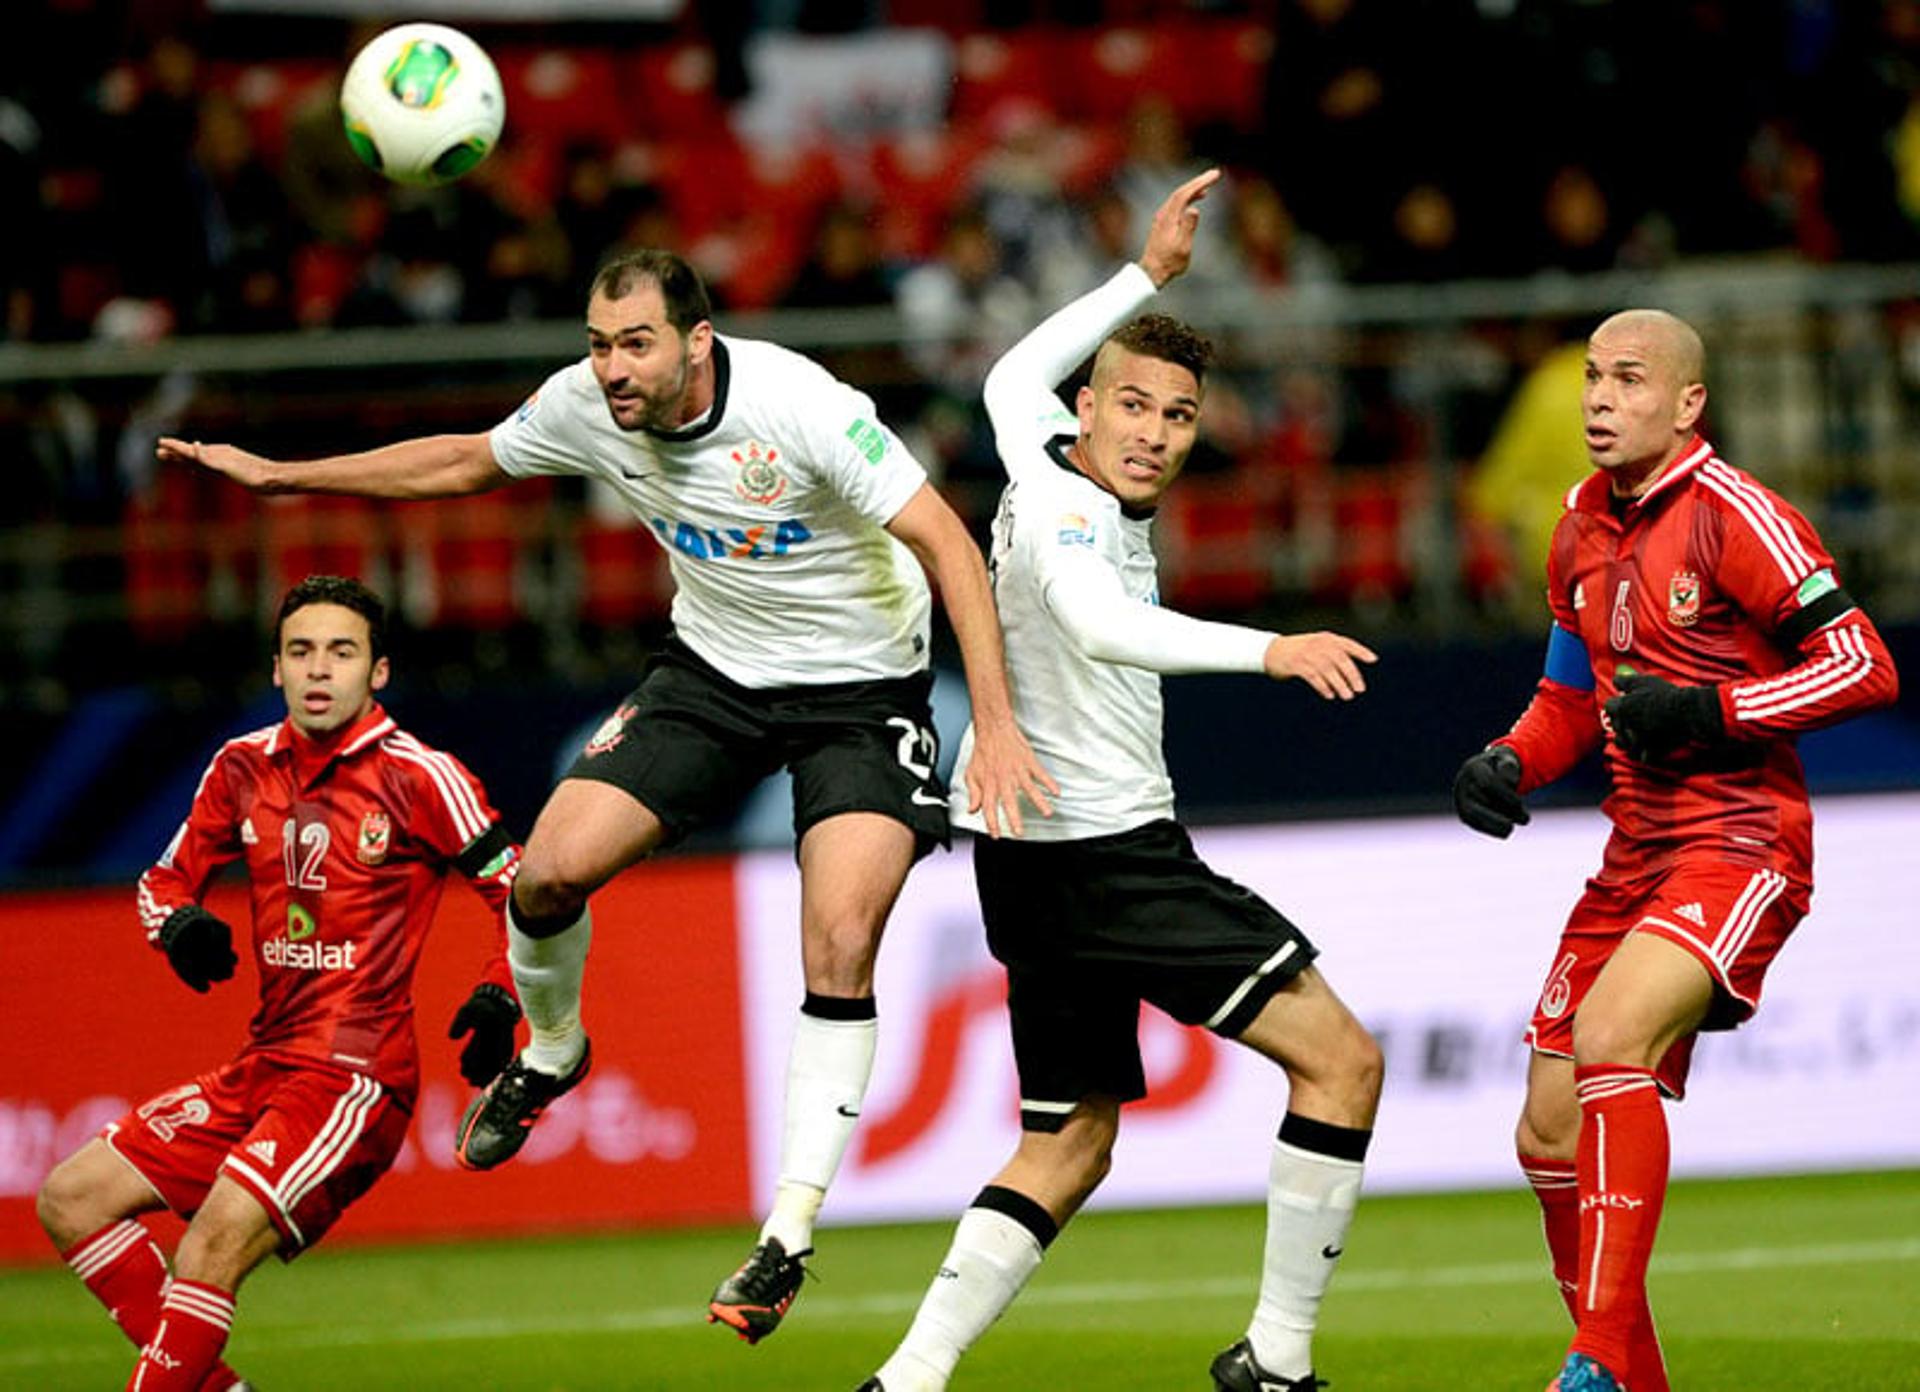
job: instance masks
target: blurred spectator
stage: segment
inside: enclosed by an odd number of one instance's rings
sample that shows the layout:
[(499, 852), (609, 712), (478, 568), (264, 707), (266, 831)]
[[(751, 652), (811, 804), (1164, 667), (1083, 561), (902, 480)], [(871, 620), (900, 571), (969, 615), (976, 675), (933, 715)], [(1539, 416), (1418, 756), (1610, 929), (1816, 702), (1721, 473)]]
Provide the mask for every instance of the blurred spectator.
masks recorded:
[(1615, 234), (1612, 211), (1605, 192), (1590, 170), (1579, 164), (1565, 164), (1550, 177), (1543, 194), (1540, 215), (1542, 244), (1538, 259), (1544, 268), (1572, 272), (1589, 272), (1609, 269), (1615, 262)]
[(1071, 142), (1049, 111), (1033, 102), (1014, 98), (1001, 105), (990, 119), (994, 143), (977, 166), (973, 196), (999, 242), (1007, 271), (1029, 286), (1037, 284), (1042, 266), (1077, 234), (1076, 215), (1065, 194), (1073, 169)]
[(1264, 177), (1235, 178), (1229, 229), (1236, 275), (1245, 282), (1263, 288), (1302, 288), (1330, 285), (1339, 279), (1337, 263), (1324, 245), (1298, 227), (1277, 189)]
[(879, 260), (870, 219), (865, 209), (837, 202), (822, 214), (811, 252), (784, 296), (783, 303), (791, 307), (825, 309), (866, 307), (890, 303), (893, 295)]
[(257, 159), (251, 130), (235, 102), (223, 96), (211, 96), (201, 103), (190, 178), (199, 203), (199, 224), (204, 238), (208, 277), (205, 293), (188, 319), (192, 327), (224, 331), (278, 330), (295, 326), (291, 283), (292, 223), (283, 187), (277, 175)]

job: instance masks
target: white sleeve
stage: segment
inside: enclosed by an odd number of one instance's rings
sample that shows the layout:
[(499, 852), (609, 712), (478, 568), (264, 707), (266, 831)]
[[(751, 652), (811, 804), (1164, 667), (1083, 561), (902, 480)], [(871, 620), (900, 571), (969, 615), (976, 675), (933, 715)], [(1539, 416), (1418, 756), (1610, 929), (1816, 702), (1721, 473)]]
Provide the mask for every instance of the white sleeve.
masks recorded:
[(576, 376), (584, 367), (578, 361), (554, 373), (505, 420), (494, 426), (488, 435), (493, 458), (502, 471), (517, 478), (546, 474), (592, 474), (591, 449), (583, 444), (573, 413), (574, 402), (570, 399), (577, 390)]
[(794, 416), (806, 445), (806, 465), (862, 515), (880, 525), (890, 522), (928, 480), (926, 472), (899, 437), (881, 420), (870, 398), (823, 371), (797, 403)]
[(1072, 420), (1055, 388), (1111, 334), (1157, 292), (1150, 276), (1136, 263), (1130, 262), (1102, 285), (1050, 315), (998, 360), (986, 378), (983, 395), (1001, 457), (1011, 468), (1026, 457), (1023, 449), (1058, 432), (1063, 417)]
[(1274, 634), (1242, 626), (1200, 620), (1128, 597), (1114, 570), (1087, 548), (1061, 547), (1055, 554), (1042, 587), (1043, 602), (1077, 650), (1093, 660), (1133, 666), (1164, 674), (1204, 672), (1263, 672), (1265, 653)]

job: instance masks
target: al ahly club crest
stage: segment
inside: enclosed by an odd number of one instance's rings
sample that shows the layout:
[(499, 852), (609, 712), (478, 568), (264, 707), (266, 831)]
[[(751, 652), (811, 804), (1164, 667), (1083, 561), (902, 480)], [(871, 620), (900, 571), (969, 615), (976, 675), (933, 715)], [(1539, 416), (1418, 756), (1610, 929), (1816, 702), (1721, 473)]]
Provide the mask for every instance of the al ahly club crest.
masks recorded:
[(380, 865), (387, 857), (390, 845), (390, 821), (385, 813), (377, 810), (367, 812), (361, 821), (357, 841), (356, 854), (359, 861), (369, 865)]
[(1669, 593), (1668, 620), (1674, 625), (1684, 627), (1693, 625), (1699, 617), (1700, 597), (1700, 579), (1696, 573), (1683, 570), (1673, 573), (1670, 579)]
[(743, 500), (759, 505), (770, 504), (783, 495), (788, 482), (787, 476), (778, 466), (779, 453), (777, 448), (757, 441), (749, 441), (742, 450), (731, 451), (731, 457), (739, 467), (739, 474), (734, 485), (735, 491)]

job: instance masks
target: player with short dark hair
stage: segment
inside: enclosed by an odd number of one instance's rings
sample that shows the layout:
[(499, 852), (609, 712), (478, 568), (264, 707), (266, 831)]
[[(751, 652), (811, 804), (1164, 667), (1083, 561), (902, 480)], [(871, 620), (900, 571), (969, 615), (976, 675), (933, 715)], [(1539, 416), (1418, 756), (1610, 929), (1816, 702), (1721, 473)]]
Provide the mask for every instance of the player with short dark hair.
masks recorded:
[[(1310, 1392), (1315, 1387), (1311, 1343), (1319, 1307), (1355, 1209), (1382, 1078), (1381, 1050), (1312, 964), (1317, 950), (1283, 914), (1202, 863), (1177, 820), (1161, 742), (1161, 673), (1231, 670), (1304, 680), (1325, 699), (1353, 699), (1372, 652), (1337, 633), (1286, 635), (1194, 619), (1160, 608), (1150, 523), (1196, 439), (1210, 349), (1203, 336), (1163, 314), (1133, 317), (1157, 290), (1188, 267), (1199, 204), (1218, 172), (1185, 183), (1158, 210), (1141, 259), (1045, 321), (996, 363), (985, 384), (986, 403), (1009, 479), (995, 524), (992, 566), (1020, 722), (1063, 785), (1052, 817), (1021, 843), (975, 838), (975, 872), (990, 948), (1006, 968), (1023, 1137), (1013, 1157), (972, 1202), (906, 1337), (863, 1392), (939, 1392), (965, 1351), (1012, 1302), (1054, 1238), (1106, 1174), (1123, 1103), (1146, 1095), (1136, 1024), (1142, 1000), (1258, 1051), (1285, 1070), (1291, 1091), (1270, 1162), (1269, 1219), (1260, 1292), (1246, 1336), (1212, 1360), (1212, 1383), (1226, 1392)], [(1069, 413), (1055, 389), (1095, 349), (1092, 377)], [(956, 821), (978, 828), (979, 820), (956, 807)]]
[(1669, 1141), (1662, 1096), (1681, 1098), (1698, 1032), (1732, 1029), (1755, 1013), (1768, 967), (1809, 907), (1812, 869), (1811, 808), (1794, 738), (1896, 699), (1898, 681), (1877, 629), (1841, 586), (1832, 560), (1809, 522), (1779, 495), (1718, 457), (1697, 430), (1706, 402), (1703, 344), (1692, 326), (1664, 311), (1630, 310), (1606, 319), (1589, 338), (1582, 405), (1593, 474), (1570, 491), (1548, 555), (1548, 599), (1553, 619), (1544, 677), (1513, 730), (1464, 763), (1454, 784), (1456, 810), (1470, 828), (1502, 839), (1530, 819), (1522, 799), (1603, 746), (1613, 786), (1603, 808), (1614, 826), (1601, 864), (1566, 923), (1528, 1032), (1531, 1071), (1516, 1137), (1521, 1165), (1541, 1204), (1553, 1271), (1577, 1328), (1555, 1386), (1558, 1392), (1665, 1392), (1668, 1384), (1644, 1281), (1669, 1178)]
[[(236, 973), (231, 928), (199, 903), (216, 870), (239, 859), (248, 869), (260, 997), (244, 1048), (230, 1063), (149, 1098), (57, 1165), (38, 1192), (39, 1218), (65, 1258), (141, 1352), (130, 1384), (144, 1392), (219, 1392), (240, 1382), (221, 1361), (240, 1283), (269, 1254), (290, 1260), (312, 1245), (392, 1165), (410, 1122), (419, 1083), (411, 988), (416, 965), (449, 871), (462, 873), (497, 914), (504, 911), (519, 854), (478, 782), (458, 761), (401, 731), (373, 698), (388, 683), (383, 604), (357, 580), (311, 576), (288, 593), (276, 621), (273, 678), (286, 697), (286, 720), (225, 743), (203, 776), (187, 819), (138, 887), (138, 912), (148, 938), (186, 985), (201, 994)], [(455, 1015), (450, 1037), (467, 1036), (460, 1071), (477, 1087), (512, 1059), (518, 1011), (501, 939), (480, 983)], [(171, 1271), (138, 1216), (165, 1207), (189, 1220)]]
[(514, 1155), (543, 1109), (586, 1075), (591, 1057), (578, 1006), (591, 930), (588, 896), (616, 874), (734, 807), (751, 787), (782, 765), (793, 772), (806, 992), (791, 1050), (779, 1188), (759, 1241), (745, 1264), (713, 1293), (708, 1312), (752, 1342), (775, 1330), (799, 1287), (816, 1217), (860, 1113), (878, 1036), (872, 972), (883, 925), (913, 863), (949, 835), (929, 702), (929, 573), (937, 579), (966, 670), (977, 737), (965, 797), (992, 833), (1022, 830), (1021, 796), (1044, 812), (1052, 783), (1015, 724), (985, 565), (966, 528), (865, 396), (787, 348), (715, 333), (697, 273), (677, 256), (658, 250), (623, 254), (596, 278), (586, 313), (587, 356), (553, 374), (512, 416), (488, 433), (421, 438), (350, 456), (299, 463), (273, 462), (227, 446), (161, 440), (162, 457), (197, 461), (259, 491), (316, 491), (411, 499), (478, 493), (533, 475), (584, 474), (611, 487), (667, 552), (676, 580), (672, 635), (647, 665), (638, 687), (590, 740), (537, 819), (508, 914), (509, 956), (531, 1030), (530, 1044), (462, 1118), (457, 1143), (461, 1164), (489, 1169)]

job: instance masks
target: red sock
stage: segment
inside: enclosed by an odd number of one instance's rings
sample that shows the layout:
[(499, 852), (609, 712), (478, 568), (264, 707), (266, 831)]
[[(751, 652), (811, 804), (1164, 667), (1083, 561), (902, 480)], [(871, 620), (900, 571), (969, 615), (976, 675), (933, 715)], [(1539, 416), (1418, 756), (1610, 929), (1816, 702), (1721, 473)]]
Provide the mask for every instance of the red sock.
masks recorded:
[[(1523, 1155), (1518, 1159), (1541, 1207), (1543, 1226), (1556, 1283), (1570, 1316), (1577, 1318), (1577, 1275), (1579, 1268), (1579, 1204), (1575, 1162)], [(1630, 1392), (1670, 1392), (1663, 1358), (1650, 1310), (1643, 1302), (1630, 1342), (1625, 1374)]]
[[(164, 1292), (169, 1275), (165, 1258), (143, 1225), (129, 1218), (110, 1224), (77, 1243), (62, 1256), (136, 1347), (145, 1347), (158, 1324)], [(202, 1383), (197, 1392), (222, 1392), (240, 1382), (238, 1375), (219, 1362)]]
[(217, 1287), (188, 1280), (176, 1279), (170, 1283), (153, 1336), (142, 1349), (125, 1392), (197, 1392), (216, 1371), (231, 1327), (234, 1308), (233, 1296)]
[[(1657, 1369), (1659, 1354), (1647, 1304), (1645, 1279), (1668, 1181), (1669, 1139), (1663, 1107), (1653, 1071), (1620, 1065), (1576, 1066), (1575, 1077), (1582, 1113), (1577, 1169), (1580, 1204), (1580, 1261), (1573, 1351), (1588, 1354), (1641, 1391), (1628, 1372), (1638, 1342), (1645, 1362), (1648, 1343)], [(1665, 1374), (1649, 1370), (1642, 1378), (1658, 1377), (1648, 1388), (1663, 1386)]]
[(1519, 1158), (1522, 1170), (1533, 1190), (1542, 1212), (1542, 1223), (1555, 1281), (1570, 1316), (1576, 1318), (1577, 1275), (1579, 1263), (1579, 1197), (1575, 1163), (1521, 1154)]

